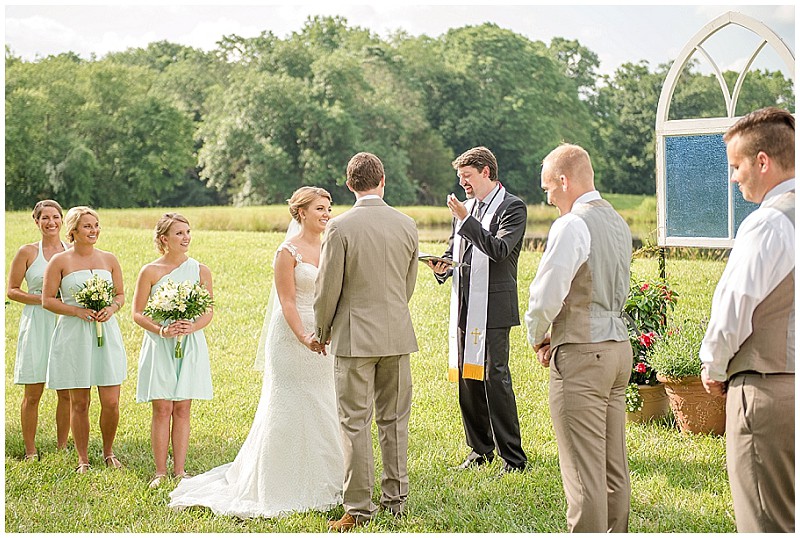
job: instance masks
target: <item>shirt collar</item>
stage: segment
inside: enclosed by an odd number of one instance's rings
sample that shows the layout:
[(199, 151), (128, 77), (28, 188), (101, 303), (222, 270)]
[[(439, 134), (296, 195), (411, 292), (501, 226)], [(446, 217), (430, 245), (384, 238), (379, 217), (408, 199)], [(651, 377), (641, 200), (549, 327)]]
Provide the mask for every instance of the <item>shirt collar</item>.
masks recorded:
[(601, 199), (600, 193), (596, 190), (592, 190), (585, 193), (576, 199), (573, 205), (573, 209), (576, 204), (583, 204), (588, 203), (592, 201)]
[(791, 178), (780, 183), (767, 192), (762, 203), (775, 196), (780, 195), (795, 189), (795, 178)]
[(379, 195), (373, 194), (369, 194), (371, 195), (365, 195), (358, 198), (358, 200), (378, 199), (382, 199), (381, 198)]
[(487, 193), (487, 195), (481, 200), (477, 200), (480, 202), (485, 202), (492, 199), (493, 194), (499, 189), (501, 185), (500, 185), (499, 181), (498, 181), (493, 189)]

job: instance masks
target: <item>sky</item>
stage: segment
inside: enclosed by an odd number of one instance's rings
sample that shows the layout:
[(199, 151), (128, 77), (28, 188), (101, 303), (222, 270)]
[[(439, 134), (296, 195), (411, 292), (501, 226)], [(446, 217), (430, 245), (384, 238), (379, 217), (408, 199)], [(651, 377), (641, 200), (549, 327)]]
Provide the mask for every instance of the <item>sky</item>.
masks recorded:
[[(688, 40), (713, 19), (729, 11), (737, 11), (761, 21), (774, 31), (795, 51), (795, 7), (790, 5), (683, 5), (661, 6), (622, 5), (609, 6), (579, 5), (546, 6), (534, 5), (488, 5), (470, 4), (404, 5), (388, 2), (372, 5), (361, 5), (332, 1), (328, 3), (224, 6), (211, 4), (189, 6), (168, 4), (162, 6), (122, 4), (66, 6), (62, 5), (6, 5), (5, 10), (4, 39), (13, 54), (29, 60), (69, 51), (88, 59), (93, 53), (98, 59), (108, 53), (163, 40), (211, 51), (223, 36), (254, 37), (267, 30), (282, 39), (301, 29), (308, 17), (318, 15), (343, 16), (351, 26), (366, 28), (383, 37), (401, 29), (411, 35), (441, 36), (447, 29), (489, 22), (547, 44), (554, 37), (574, 39), (597, 54), (600, 60), (600, 73), (611, 74), (623, 63), (647, 60), (653, 68), (676, 58)], [(713, 58), (723, 70), (742, 68), (757, 44), (754, 35), (732, 25), (726, 38), (721, 33), (708, 43)], [(760, 54), (754, 67), (786, 71), (782, 62), (768, 49)]]

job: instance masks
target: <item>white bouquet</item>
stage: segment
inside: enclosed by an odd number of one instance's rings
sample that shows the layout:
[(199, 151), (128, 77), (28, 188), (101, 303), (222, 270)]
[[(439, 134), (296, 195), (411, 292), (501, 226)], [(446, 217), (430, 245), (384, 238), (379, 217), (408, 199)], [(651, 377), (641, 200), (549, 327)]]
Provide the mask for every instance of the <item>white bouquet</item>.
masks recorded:
[[(84, 307), (92, 310), (96, 312), (112, 304), (116, 294), (115, 289), (112, 283), (95, 274), (89, 279), (84, 284), (81, 288), (73, 292), (73, 296), (77, 303)], [(103, 346), (103, 341), (102, 322), (96, 321), (96, 328), (98, 348)]]
[[(185, 281), (179, 284), (168, 278), (163, 285), (159, 287), (149, 299), (143, 313), (155, 321), (160, 322), (183, 320), (194, 320), (202, 315), (213, 306), (213, 299), (208, 291), (202, 284)], [(182, 358), (181, 336), (178, 336), (174, 357)]]

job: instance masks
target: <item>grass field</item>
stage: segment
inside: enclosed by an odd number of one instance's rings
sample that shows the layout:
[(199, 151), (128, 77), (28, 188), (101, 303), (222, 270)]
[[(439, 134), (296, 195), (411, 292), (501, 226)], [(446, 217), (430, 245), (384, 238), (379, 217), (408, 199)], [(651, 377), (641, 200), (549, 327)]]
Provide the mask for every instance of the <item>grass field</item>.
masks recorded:
[[(519, 410), (523, 444), (530, 460), (529, 472), (498, 478), (499, 461), (477, 471), (457, 473), (448, 470), (467, 454), (458, 408), (456, 386), (446, 381), (446, 324), (449, 287), (437, 285), (428, 271), (421, 270), (411, 307), (420, 349), (411, 359), (414, 384), (409, 457), (410, 491), (407, 517), (397, 521), (382, 513), (363, 530), (370, 532), (564, 532), (566, 507), (558, 466), (556, 445), (547, 407), (547, 371), (536, 364), (521, 327), (512, 329), (511, 368)], [(311, 512), (273, 520), (242, 520), (215, 516), (204, 508), (175, 512), (166, 507), (171, 485), (152, 491), (146, 487), (154, 471), (149, 442), (150, 405), (135, 403), (136, 370), (142, 332), (132, 321), (129, 303), (118, 316), (128, 356), (128, 378), (122, 385), (121, 417), (115, 450), (127, 468), (119, 473), (103, 469), (96, 394), (91, 409), (90, 459), (94, 470), (86, 476), (75, 475), (76, 453), (55, 451), (55, 394), (48, 390), (43, 398), (37, 442), (42, 461), (24, 464), (18, 412), (23, 390), (13, 384), (13, 363), (21, 304), (11, 303), (5, 307), (6, 360), (5, 395), (5, 531), (10, 532), (323, 532), (328, 518), (342, 515), (341, 506), (328, 513)], [(206, 331), (211, 355), (215, 395), (211, 402), (194, 402), (187, 471), (196, 474), (233, 460), (247, 434), (256, 408), (261, 384), (260, 373), (251, 369), (272, 274), (271, 258), (283, 235), (243, 225), (274, 214), (285, 226), (285, 208), (191, 208), (182, 210), (194, 227), (191, 254), (214, 271), (215, 319)], [(725, 439), (711, 436), (682, 436), (670, 420), (655, 424), (628, 426), (628, 446), (632, 483), (631, 532), (734, 532), (732, 506), (725, 468)], [(150, 231), (162, 210), (100, 210), (103, 230), (98, 247), (115, 253), (123, 267), (127, 298), (130, 302), (138, 268), (156, 257)], [(678, 259), (667, 261), (668, 275), (681, 296), (676, 316), (702, 317), (709, 311), (712, 292), (723, 269), (723, 261)], [(6, 269), (19, 245), (38, 239), (29, 213), (6, 213)], [(528, 288), (542, 254), (524, 251), (520, 261), (519, 290), (521, 309), (527, 306)], [(637, 257), (632, 268), (638, 277), (656, 277), (657, 260)], [(421, 250), (436, 253), (445, 250), (442, 243), (422, 242)], [(439, 210), (415, 208), (421, 215)]]

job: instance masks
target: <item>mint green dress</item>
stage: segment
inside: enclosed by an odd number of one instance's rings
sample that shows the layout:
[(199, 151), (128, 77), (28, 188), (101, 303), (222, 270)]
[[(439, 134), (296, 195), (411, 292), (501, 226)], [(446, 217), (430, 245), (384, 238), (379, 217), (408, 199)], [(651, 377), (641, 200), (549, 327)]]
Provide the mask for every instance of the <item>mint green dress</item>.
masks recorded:
[[(174, 358), (176, 338), (162, 338), (159, 334), (145, 330), (139, 360), (136, 402), (146, 402), (154, 400), (168, 400), (175, 401), (193, 399), (210, 400), (213, 396), (213, 392), (208, 348), (203, 330), (199, 330), (182, 338), (183, 358)], [(185, 262), (163, 277), (151, 287), (150, 297), (169, 279), (179, 283), (186, 281), (196, 283), (200, 281), (200, 263), (189, 257)]]
[[(24, 305), (21, 315), (14, 370), (14, 383), (23, 385), (43, 383), (46, 381), (48, 360), (52, 336), (57, 322), (57, 315), (45, 309), (39, 305)], [(43, 254), (42, 245), (40, 240), (38, 254), (36, 258), (26, 271), (25, 276), (28, 292), (37, 295), (41, 295), (45, 269), (48, 263)]]
[[(47, 387), (53, 389), (89, 388), (93, 386), (119, 386), (126, 377), (127, 371), (127, 360), (120, 329), (115, 315), (103, 324), (104, 346), (98, 346), (95, 322), (68, 315), (61, 315), (58, 320), (51, 342), (47, 374)], [(95, 274), (99, 275), (107, 281), (112, 282), (111, 272), (102, 269), (77, 270), (64, 276), (60, 288), (61, 298), (64, 303), (74, 306), (80, 306), (74, 299), (73, 293), (79, 290), (85, 282)]]

